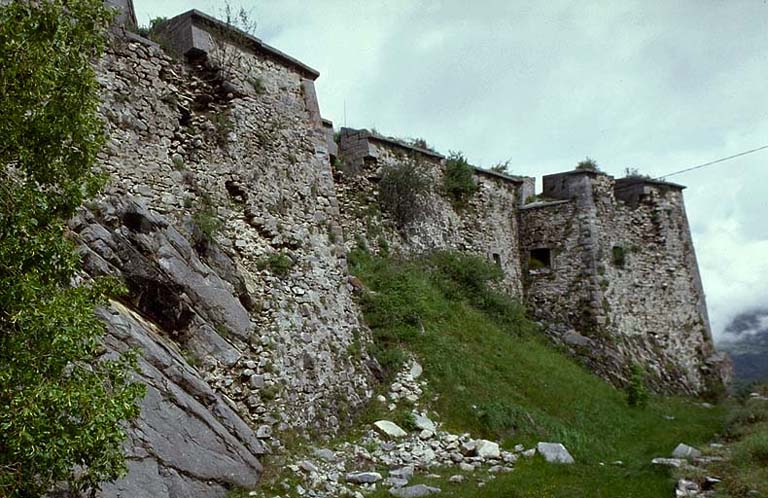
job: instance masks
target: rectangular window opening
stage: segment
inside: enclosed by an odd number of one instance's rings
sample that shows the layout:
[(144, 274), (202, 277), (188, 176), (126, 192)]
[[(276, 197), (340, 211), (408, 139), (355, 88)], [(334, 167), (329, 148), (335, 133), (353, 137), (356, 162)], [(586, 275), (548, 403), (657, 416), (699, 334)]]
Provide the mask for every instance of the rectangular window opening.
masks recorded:
[(539, 248), (530, 250), (528, 266), (529, 270), (547, 269), (551, 269), (551, 250), (548, 248)]
[(502, 265), (501, 260), (500, 254), (496, 253), (493, 253), (492, 256), (494, 262), (497, 266), (501, 268)]
[(612, 257), (613, 263), (616, 267), (620, 268), (624, 268), (626, 261), (626, 250), (621, 246), (612, 246)]

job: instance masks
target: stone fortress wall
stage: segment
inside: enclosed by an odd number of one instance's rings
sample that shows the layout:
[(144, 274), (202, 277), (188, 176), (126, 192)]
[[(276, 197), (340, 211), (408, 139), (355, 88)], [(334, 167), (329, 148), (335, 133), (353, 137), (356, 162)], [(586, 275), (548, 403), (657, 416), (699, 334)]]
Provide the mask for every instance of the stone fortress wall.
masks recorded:
[(120, 351), (133, 346), (142, 349), (142, 378), (150, 387), (140, 418), (130, 432), (128, 477), (104, 487), (104, 496), (159, 497), (219, 497), (236, 487), (253, 488), (261, 471), (257, 458), (282, 444), (276, 434), (294, 430), (304, 433), (334, 433), (372, 394), (370, 361), (363, 345), (370, 340), (352, 295), (327, 142), (312, 83), (319, 73), (252, 37), (222, 38), (223, 24), (194, 10), (167, 22), (158, 38), (164, 47), (130, 32), (115, 37), (97, 69), (108, 142), (100, 155), (101, 166), (112, 178), (100, 199), (93, 201), (72, 223), (88, 273), (117, 275), (127, 283), (130, 297), (103, 314), (110, 332), (108, 347)]
[(586, 170), (544, 176), (542, 200), (522, 207), (519, 212), (521, 255), (526, 272), (525, 287), (526, 299), (534, 315), (548, 323), (551, 336), (588, 360), (591, 366), (605, 377), (621, 383), (626, 382), (633, 362), (645, 368), (659, 391), (697, 393), (707, 391), (727, 372), (720, 370), (723, 358), (715, 354), (702, 289), (683, 201), (681, 185), (639, 178), (614, 179), (607, 175)]
[[(436, 152), (413, 146), (397, 140), (366, 131), (342, 128), (339, 140), (339, 154), (343, 161), (334, 168), (341, 219), (350, 249), (360, 241), (375, 252), (383, 246), (406, 254), (417, 254), (432, 250), (454, 249), (478, 254), (499, 265), (504, 271), (503, 289), (514, 297), (522, 298), (522, 276), (519, 256), (517, 219), (514, 214), (523, 199), (525, 188), (533, 180), (513, 177), (477, 169), (475, 179), (479, 188), (466, 207), (457, 209), (441, 191), (444, 175), (444, 157)], [(417, 220), (403, 231), (398, 231), (395, 225), (379, 207), (377, 184), (385, 170), (405, 161), (414, 161), (427, 175), (433, 188), (429, 194), (429, 208), (422, 219)]]
[[(127, 478), (105, 488), (105, 496), (219, 497), (234, 487), (251, 487), (260, 473), (258, 458), (281, 444), (273, 435), (289, 431), (333, 433), (371, 396), (376, 364), (365, 352), (370, 339), (355, 302), (346, 259), (354, 245), (413, 254), (436, 249), (464, 250), (495, 261), (504, 271), (503, 289), (526, 303), (537, 317), (550, 324), (548, 331), (611, 381), (624, 381), (629, 363), (640, 362), (655, 374), (659, 390), (702, 392), (709, 373), (717, 373), (701, 287), (679, 186), (657, 182), (614, 181), (606, 175), (581, 172), (544, 177), (546, 200), (526, 204), (534, 192), (532, 179), (474, 170), (479, 189), (465, 208), (456, 209), (440, 190), (446, 161), (442, 155), (364, 130), (341, 129), (336, 142), (332, 123), (322, 119), (314, 86), (318, 72), (257, 39), (194, 10), (163, 23), (152, 35), (162, 46), (134, 34), (135, 18), (130, 0), (110, 2), (122, 8), (122, 27), (98, 67), (108, 137), (100, 162), (113, 179), (101, 199), (91, 203), (73, 223), (88, 273), (120, 275), (129, 287), (131, 298), (105, 311), (111, 349), (142, 348), (142, 376), (151, 388), (129, 442), (130, 472)], [(414, 160), (433, 181), (429, 213), (403, 232), (377, 206), (377, 184), (387, 167)], [(624, 265), (614, 263), (613, 247), (624, 249)], [(162, 435), (176, 427), (184, 436), (173, 441)]]

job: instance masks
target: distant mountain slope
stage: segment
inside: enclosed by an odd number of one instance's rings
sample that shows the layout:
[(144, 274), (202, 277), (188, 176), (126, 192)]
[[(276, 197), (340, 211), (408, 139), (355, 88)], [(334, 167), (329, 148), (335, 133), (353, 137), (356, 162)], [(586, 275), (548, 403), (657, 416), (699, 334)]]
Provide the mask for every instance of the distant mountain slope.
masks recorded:
[(718, 343), (719, 349), (729, 352), (733, 359), (736, 377), (743, 380), (768, 380), (768, 308), (762, 308), (742, 313), (736, 316), (725, 330), (724, 336)]

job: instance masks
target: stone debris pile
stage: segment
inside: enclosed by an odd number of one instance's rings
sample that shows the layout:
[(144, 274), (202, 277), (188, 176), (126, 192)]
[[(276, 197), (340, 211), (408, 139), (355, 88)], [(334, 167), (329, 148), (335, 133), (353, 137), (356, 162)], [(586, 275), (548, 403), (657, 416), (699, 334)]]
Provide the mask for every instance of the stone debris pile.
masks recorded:
[[(421, 414), (424, 423), (432, 423), (437, 428), (426, 438), (423, 434), (426, 430), (407, 432), (392, 421), (378, 420), (374, 425), (378, 430), (368, 430), (358, 441), (341, 443), (336, 449), (314, 448), (309, 456), (287, 466), (293, 475), (284, 481), (285, 496), (304, 496), (316, 498), (338, 496), (361, 496), (382, 487), (387, 488), (394, 497), (417, 497), (440, 492), (440, 488), (419, 484), (411, 485), (412, 478), (419, 474), (429, 477), (441, 477), (428, 472), (434, 468), (456, 467), (457, 473), (449, 477), (446, 484), (460, 483), (472, 478), (480, 485), (494, 478), (494, 474), (512, 471), (514, 463), (520, 458), (535, 456), (536, 449), (527, 450), (519, 444), (516, 451), (501, 450), (497, 442), (480, 439), (474, 439), (468, 434), (457, 435), (437, 429), (440, 425)], [(297, 479), (300, 484), (290, 484)], [(390, 431), (397, 436), (389, 436)]]
[[(443, 477), (432, 473), (434, 469), (456, 468), (456, 473), (445, 478), (446, 487), (473, 479), (481, 487), (498, 473), (511, 472), (519, 459), (533, 457), (537, 452), (536, 448), (526, 448), (519, 444), (511, 451), (502, 450), (497, 442), (474, 438), (469, 434), (454, 434), (440, 429), (440, 423), (432, 419), (426, 411), (419, 408), (426, 381), (421, 380), (422, 368), (414, 359), (398, 374), (386, 397), (381, 396), (378, 402), (387, 403), (387, 409), (393, 412), (404, 399), (412, 407), (408, 431), (391, 420), (378, 420), (354, 442), (342, 442), (334, 448), (315, 448), (286, 467), (290, 471), (281, 484), (285, 491), (281, 498), (296, 496), (319, 498), (341, 496), (360, 497), (383, 487), (392, 495), (403, 498), (425, 496), (442, 492), (440, 488), (412, 482), (416, 475), (436, 479)], [(571, 456), (563, 446), (555, 443), (539, 443), (548, 450), (559, 451), (561, 460)], [(258, 492), (253, 492), (252, 496), (263, 496)]]
[(710, 498), (715, 496), (715, 486), (721, 482), (720, 478), (707, 474), (706, 466), (711, 463), (723, 461), (725, 457), (719, 453), (724, 449), (723, 445), (715, 443), (710, 444), (710, 450), (706, 456), (701, 450), (681, 442), (673, 451), (670, 458), (658, 457), (653, 459), (651, 463), (655, 465), (666, 466), (679, 470), (684, 476), (699, 476), (695, 478), (680, 478), (675, 488), (675, 498)]

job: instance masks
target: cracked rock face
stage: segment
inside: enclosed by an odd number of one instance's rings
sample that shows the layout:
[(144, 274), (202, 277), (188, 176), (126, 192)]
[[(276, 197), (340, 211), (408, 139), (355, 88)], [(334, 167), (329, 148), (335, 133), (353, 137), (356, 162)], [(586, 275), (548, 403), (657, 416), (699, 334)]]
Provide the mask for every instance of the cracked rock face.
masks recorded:
[(112, 302), (110, 308), (100, 310), (99, 315), (107, 325), (106, 347), (111, 353), (134, 349), (140, 352), (140, 381), (147, 386), (147, 393), (142, 402), (140, 418), (131, 425), (126, 445), (129, 472), (126, 478), (103, 486), (102, 497), (161, 498), (203, 498), (224, 496), (232, 488), (255, 488), (262, 469), (258, 459), (266, 450), (233, 402), (214, 388), (190, 361), (207, 358), (209, 362), (226, 367), (240, 361), (242, 345), (237, 339), (249, 336), (252, 327), (248, 313), (236, 296), (236, 286), (225, 280), (196, 255), (189, 241), (164, 218), (129, 198), (109, 198), (93, 208), (97, 212), (83, 211), (70, 225), (79, 242), (85, 270), (93, 276), (106, 275), (120, 277), (130, 290), (125, 303)]
[(254, 487), (261, 473), (258, 457), (266, 452), (253, 432), (221, 395), (217, 394), (184, 359), (179, 352), (159, 335), (155, 326), (121, 304), (114, 303), (111, 309), (99, 311), (109, 330), (106, 342), (108, 349), (119, 352), (135, 347), (142, 352), (140, 380), (147, 386), (147, 393), (142, 403), (141, 415), (131, 428), (127, 445), (129, 474), (126, 478), (103, 486), (103, 497), (160, 498), (221, 497), (234, 487)]

